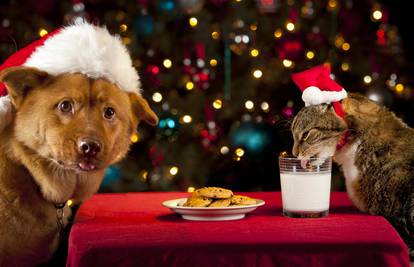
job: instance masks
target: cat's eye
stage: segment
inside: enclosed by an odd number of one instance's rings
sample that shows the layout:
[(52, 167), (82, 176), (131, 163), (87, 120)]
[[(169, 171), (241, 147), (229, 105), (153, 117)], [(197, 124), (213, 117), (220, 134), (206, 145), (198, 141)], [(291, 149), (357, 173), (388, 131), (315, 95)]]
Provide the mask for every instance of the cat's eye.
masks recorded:
[(63, 113), (73, 113), (73, 105), (71, 101), (67, 100), (65, 100), (61, 101), (58, 105), (58, 109)]
[(310, 131), (307, 131), (303, 133), (301, 139), (304, 140), (308, 137)]
[(103, 113), (104, 118), (108, 120), (112, 120), (115, 116), (116, 113), (114, 108), (110, 107), (106, 107), (104, 110), (104, 115)]

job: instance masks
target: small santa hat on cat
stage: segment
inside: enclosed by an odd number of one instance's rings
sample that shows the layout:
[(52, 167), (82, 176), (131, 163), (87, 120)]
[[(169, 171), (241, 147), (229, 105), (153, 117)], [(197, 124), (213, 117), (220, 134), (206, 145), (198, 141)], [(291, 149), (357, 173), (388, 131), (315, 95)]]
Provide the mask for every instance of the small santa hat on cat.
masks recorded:
[(292, 79), (297, 86), (302, 90), (302, 98), (306, 106), (324, 104), (322, 103), (330, 104), (332, 103), (335, 111), (338, 116), (344, 118), (344, 112), (341, 104), (339, 101), (347, 97), (347, 93), (344, 88), (334, 81), (331, 77), (331, 70), (329, 64), (324, 64), (309, 69), (302, 72), (293, 74)]
[[(104, 78), (115, 84), (122, 90), (135, 93), (140, 94), (141, 87), (138, 74), (132, 64), (132, 61), (127, 49), (122, 43), (119, 37), (110, 34), (106, 28), (98, 27), (85, 22), (80, 22), (57, 30), (32, 43), (10, 56), (0, 67), (0, 71), (9, 67), (16, 66), (22, 66), (33, 67), (46, 72), (52, 75), (57, 75), (65, 73), (80, 73), (92, 78)], [(9, 124), (12, 119), (12, 105), (4, 84), (0, 83), (0, 132)]]

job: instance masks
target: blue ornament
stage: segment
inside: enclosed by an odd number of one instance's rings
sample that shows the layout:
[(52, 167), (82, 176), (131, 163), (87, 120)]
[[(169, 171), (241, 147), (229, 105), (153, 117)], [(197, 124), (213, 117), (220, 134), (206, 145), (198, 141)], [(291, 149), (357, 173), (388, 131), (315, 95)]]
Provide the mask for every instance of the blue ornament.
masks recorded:
[(160, 118), (158, 125), (159, 132), (163, 135), (167, 137), (171, 136), (176, 133), (179, 130), (180, 126), (179, 121), (176, 119), (178, 118), (170, 117), (163, 117), (165, 118)]
[(230, 137), (231, 142), (234, 147), (243, 147), (248, 152), (252, 154), (259, 154), (265, 150), (265, 149), (271, 145), (272, 137), (271, 132), (267, 129), (266, 125), (250, 122), (244, 122), (236, 129), (231, 132)]
[(134, 30), (137, 36), (141, 38), (146, 37), (150, 35), (154, 32), (154, 22), (152, 16), (148, 15), (141, 15), (137, 17), (136, 17), (133, 24)]
[(115, 166), (109, 166), (106, 171), (102, 182), (101, 185), (101, 187), (108, 187), (118, 180), (120, 177), (121, 172), (119, 167)]
[(174, 10), (175, 6), (175, 2), (172, 0), (160, 0), (158, 4), (158, 9), (163, 12), (169, 12), (173, 10)]

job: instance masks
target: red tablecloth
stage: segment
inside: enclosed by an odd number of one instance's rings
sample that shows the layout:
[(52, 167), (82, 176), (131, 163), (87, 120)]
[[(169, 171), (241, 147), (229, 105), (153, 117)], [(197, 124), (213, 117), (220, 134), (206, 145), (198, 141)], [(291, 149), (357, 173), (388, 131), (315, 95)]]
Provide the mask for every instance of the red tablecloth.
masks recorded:
[(262, 266), (353, 266), (409, 266), (409, 259), (406, 247), (398, 234), (384, 218), (360, 213), (354, 208), (345, 193), (333, 193), (331, 197), (331, 212), (328, 217), (320, 219), (292, 219), (281, 216), (281, 194), (274, 192), (246, 194), (266, 201), (266, 205), (259, 208), (242, 220), (221, 222), (205, 222), (185, 221), (165, 207), (161, 206), (161, 201), (187, 196), (183, 193), (142, 193), (120, 194), (98, 194), (81, 206), (70, 234), (67, 266), (180, 266)]

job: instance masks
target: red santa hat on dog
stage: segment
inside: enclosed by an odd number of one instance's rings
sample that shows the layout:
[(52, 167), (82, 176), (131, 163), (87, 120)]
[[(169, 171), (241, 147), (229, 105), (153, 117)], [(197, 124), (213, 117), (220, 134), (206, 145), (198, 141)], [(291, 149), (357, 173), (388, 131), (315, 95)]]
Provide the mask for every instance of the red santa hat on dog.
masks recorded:
[(344, 88), (334, 81), (331, 77), (331, 70), (329, 64), (323, 64), (325, 65), (320, 65), (299, 73), (292, 74), (292, 79), (297, 86), (302, 90), (302, 98), (306, 106), (324, 104), (322, 103), (330, 104), (332, 103), (335, 111), (338, 116), (343, 117), (344, 113), (341, 103), (339, 101), (347, 97), (347, 93)]
[[(10, 56), (0, 67), (0, 71), (9, 67), (16, 66), (24, 66), (33, 67), (46, 72), (52, 75), (57, 75), (65, 73), (81, 73), (92, 78), (104, 78), (115, 84), (122, 90), (135, 93), (140, 94), (140, 83), (138, 74), (132, 65), (132, 61), (127, 49), (122, 43), (119, 37), (111, 35), (106, 28), (98, 27), (85, 22), (81, 22), (70, 26), (59, 29), (34, 42)], [(12, 118), (12, 107), (11, 102), (4, 84), (0, 83), (0, 132), (9, 124)]]

